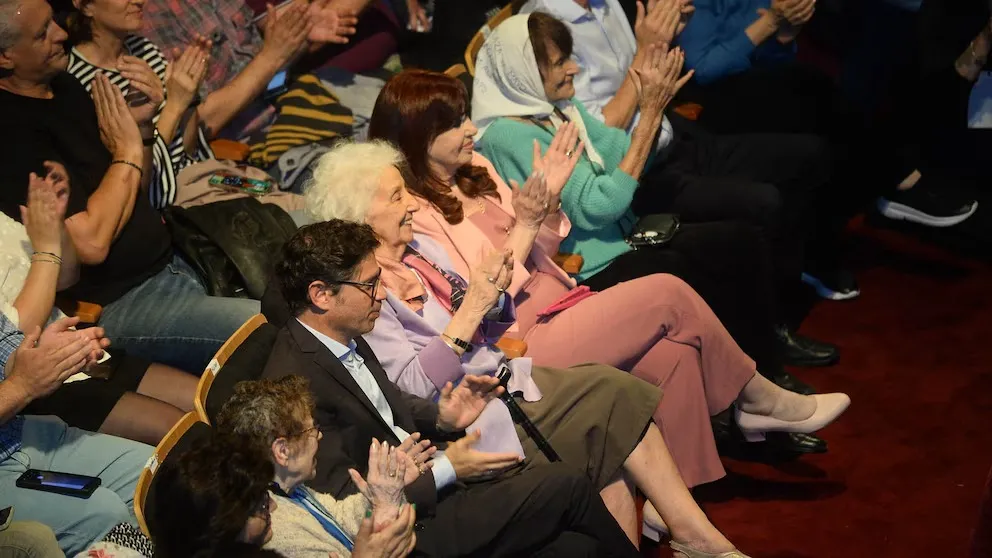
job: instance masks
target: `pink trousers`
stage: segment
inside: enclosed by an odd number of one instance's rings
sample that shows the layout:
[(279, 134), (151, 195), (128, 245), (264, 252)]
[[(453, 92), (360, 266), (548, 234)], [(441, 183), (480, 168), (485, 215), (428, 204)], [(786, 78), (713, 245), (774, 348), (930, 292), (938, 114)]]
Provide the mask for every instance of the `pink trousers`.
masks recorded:
[[(526, 303), (518, 306), (519, 323), (535, 324), (522, 334), (528, 345), (527, 355), (539, 366), (564, 367), (593, 362), (615, 366), (663, 389), (664, 394), (654, 417), (687, 486), (692, 487), (719, 479), (726, 474), (717, 453), (709, 417), (728, 408), (757, 371), (755, 363), (739, 348), (710, 308), (694, 290), (679, 278), (666, 274), (656, 274), (618, 284), (587, 299), (545, 321), (536, 321), (536, 310)], [(530, 312), (528, 316), (519, 316), (519, 312)]]

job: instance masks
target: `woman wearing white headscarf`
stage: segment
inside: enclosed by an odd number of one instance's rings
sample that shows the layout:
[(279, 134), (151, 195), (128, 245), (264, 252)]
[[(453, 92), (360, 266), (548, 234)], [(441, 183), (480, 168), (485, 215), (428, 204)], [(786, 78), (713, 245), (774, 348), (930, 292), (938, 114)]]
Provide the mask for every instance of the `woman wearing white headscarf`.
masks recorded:
[[(616, 284), (655, 273), (670, 273), (683, 279), (705, 299), (743, 350), (758, 363), (758, 368), (785, 388), (808, 393), (812, 391), (786, 374), (782, 365), (784, 349), (795, 351), (798, 343), (807, 341), (790, 332), (776, 335), (776, 304), (768, 246), (755, 227), (732, 220), (681, 226), (673, 240), (664, 246), (633, 250), (626, 240), (637, 220), (630, 207), (662, 124), (664, 108), (691, 73), (679, 79), (683, 58), (681, 51), (655, 47), (647, 58), (650, 62), (631, 74), (638, 86), (641, 118), (629, 137), (624, 130), (605, 126), (573, 98), (572, 79), (580, 69), (557, 44), (572, 45), (567, 27), (544, 13), (510, 17), (491, 34), (479, 55), (472, 99), (472, 119), (480, 130), (479, 148), (505, 180), (522, 184), (531, 173), (534, 140), (547, 149), (558, 127), (569, 121), (577, 125), (585, 150), (574, 155), (581, 158), (561, 193), (561, 207), (572, 223), (572, 230), (561, 246), (562, 251), (581, 254), (585, 265), (576, 278), (598, 292)], [(819, 355), (808, 346), (800, 347), (800, 355), (812, 361)], [(532, 34), (551, 38), (546, 41), (532, 42)], [(818, 443), (805, 436), (799, 444)], [(537, 60), (547, 60), (542, 69)]]

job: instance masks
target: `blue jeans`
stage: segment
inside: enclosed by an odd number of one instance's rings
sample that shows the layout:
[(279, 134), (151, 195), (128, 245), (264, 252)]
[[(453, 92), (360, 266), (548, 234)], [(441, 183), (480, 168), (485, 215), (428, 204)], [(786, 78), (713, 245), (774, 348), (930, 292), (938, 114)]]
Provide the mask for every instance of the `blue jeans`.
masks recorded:
[[(13, 506), (18, 520), (39, 522), (49, 526), (55, 533), (61, 548), (68, 556), (74, 556), (94, 541), (99, 540), (116, 525), (125, 522), (136, 525), (133, 508), (133, 496), (138, 477), (154, 449), (147, 445), (107, 435), (93, 433), (69, 427), (54, 416), (28, 416), (24, 424), (21, 449), (0, 464), (0, 507)], [(101, 477), (101, 486), (87, 499), (19, 488), (15, 484), (17, 478), (29, 468), (73, 473)]]
[(260, 312), (260, 304), (257, 300), (208, 296), (195, 271), (177, 255), (162, 271), (131, 290), (119, 299), (104, 307), (100, 323), (114, 347), (151, 361), (166, 364), (199, 375), (223, 343), (249, 318)]

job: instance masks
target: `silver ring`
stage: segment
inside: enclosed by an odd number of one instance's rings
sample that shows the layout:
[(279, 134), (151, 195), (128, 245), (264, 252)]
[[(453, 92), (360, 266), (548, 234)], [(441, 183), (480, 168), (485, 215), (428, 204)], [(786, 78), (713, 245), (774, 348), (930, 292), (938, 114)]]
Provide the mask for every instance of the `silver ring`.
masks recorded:
[(496, 280), (496, 278), (489, 276), (487, 276), (488, 283), (495, 284)]

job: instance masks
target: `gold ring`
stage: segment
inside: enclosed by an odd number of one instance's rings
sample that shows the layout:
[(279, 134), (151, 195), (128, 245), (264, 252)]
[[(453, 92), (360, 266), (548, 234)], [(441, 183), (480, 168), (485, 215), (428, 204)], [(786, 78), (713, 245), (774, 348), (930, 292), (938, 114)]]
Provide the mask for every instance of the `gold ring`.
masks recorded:
[(566, 153), (566, 157), (569, 158), (571, 158), (573, 154), (573, 152), (572, 150), (568, 150)]

